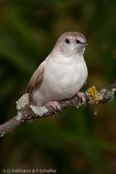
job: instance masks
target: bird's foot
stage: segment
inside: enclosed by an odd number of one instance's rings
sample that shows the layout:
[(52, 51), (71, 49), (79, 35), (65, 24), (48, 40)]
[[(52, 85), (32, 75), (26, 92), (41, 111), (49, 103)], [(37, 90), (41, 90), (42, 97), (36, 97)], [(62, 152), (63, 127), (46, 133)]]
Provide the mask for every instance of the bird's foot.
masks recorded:
[(85, 103), (86, 103), (86, 98), (84, 93), (82, 92), (78, 92), (77, 95), (79, 98), (79, 100), (80, 98), (82, 102)]
[[(52, 109), (53, 107), (55, 111), (57, 110), (61, 112), (62, 112), (62, 110), (59, 103), (56, 101), (52, 102), (50, 102), (46, 104), (46, 107), (50, 107), (51, 105)], [(56, 113), (56, 111), (55, 114), (52, 115), (54, 116), (58, 115)]]

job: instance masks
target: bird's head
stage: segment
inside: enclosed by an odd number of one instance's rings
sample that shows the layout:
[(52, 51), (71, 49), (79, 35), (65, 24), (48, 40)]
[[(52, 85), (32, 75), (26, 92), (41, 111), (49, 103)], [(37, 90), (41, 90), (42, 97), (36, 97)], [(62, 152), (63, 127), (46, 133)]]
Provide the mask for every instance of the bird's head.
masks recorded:
[(55, 47), (54, 47), (56, 51), (57, 51), (62, 54), (66, 56), (72, 56), (74, 54), (82, 54), (82, 56), (85, 50), (85, 45), (86, 47), (87, 43), (86, 39), (84, 35), (78, 32), (67, 32), (63, 34), (62, 34), (57, 41)]

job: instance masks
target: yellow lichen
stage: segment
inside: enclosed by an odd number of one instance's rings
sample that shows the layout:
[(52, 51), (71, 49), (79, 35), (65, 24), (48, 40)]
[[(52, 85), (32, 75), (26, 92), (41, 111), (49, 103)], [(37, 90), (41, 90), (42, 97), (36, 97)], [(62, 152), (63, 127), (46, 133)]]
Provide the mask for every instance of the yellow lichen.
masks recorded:
[(99, 100), (100, 98), (100, 94), (98, 94), (98, 93), (95, 86), (92, 86), (92, 87), (88, 89), (88, 92), (92, 98), (92, 102), (95, 102)]

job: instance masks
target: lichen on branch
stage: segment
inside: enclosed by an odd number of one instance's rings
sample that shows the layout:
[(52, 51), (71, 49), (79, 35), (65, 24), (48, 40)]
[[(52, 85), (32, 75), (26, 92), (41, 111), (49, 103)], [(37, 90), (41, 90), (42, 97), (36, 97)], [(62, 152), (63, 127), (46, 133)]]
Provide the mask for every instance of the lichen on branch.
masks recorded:
[[(54, 110), (52, 107), (48, 107), (46, 108), (45, 106), (41, 107), (34, 106), (30, 104), (29, 98), (29, 94), (25, 93), (16, 103), (17, 104), (16, 109), (17, 107), (17, 115), (13, 117), (13, 118), (1, 125), (0, 126), (0, 137), (2, 137), (8, 133), (12, 131), (17, 127), (27, 120), (29, 120), (37, 118), (47, 117), (54, 114), (54, 112), (58, 112), (58, 110)], [(64, 100), (59, 102), (61, 109), (64, 110), (71, 107), (76, 107), (78, 108), (83, 106), (85, 107), (91, 105), (95, 105), (95, 104), (108, 102), (110, 99), (114, 97), (114, 93), (116, 90), (116, 80), (106, 88), (103, 89), (98, 92), (95, 86), (93, 86), (84, 92), (86, 97), (86, 103), (84, 103), (76, 96), (73, 97), (69, 99)]]

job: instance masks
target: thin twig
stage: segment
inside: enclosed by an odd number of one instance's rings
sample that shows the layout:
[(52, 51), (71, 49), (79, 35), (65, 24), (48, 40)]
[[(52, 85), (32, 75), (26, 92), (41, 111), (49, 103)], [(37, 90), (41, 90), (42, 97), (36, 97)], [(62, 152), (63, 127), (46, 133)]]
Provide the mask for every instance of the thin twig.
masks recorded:
[[(114, 82), (107, 87), (103, 89), (98, 92), (97, 92), (95, 87), (89, 88), (88, 90), (84, 91), (86, 98), (86, 103), (81, 102), (77, 96), (72, 97), (72, 98), (61, 101), (59, 103), (62, 110), (62, 111), (68, 108), (72, 107), (76, 107), (78, 108), (83, 106), (85, 107), (91, 105), (96, 105), (96, 104), (108, 102), (114, 95), (114, 93), (116, 90), (116, 79)], [(51, 107), (46, 108), (45, 106), (41, 108), (38, 108), (39, 112), (38, 113), (38, 114), (35, 114), (33, 109), (32, 108), (31, 104), (26, 104), (23, 108), (19, 109), (16, 116), (13, 117), (13, 118), (1, 125), (0, 126), (0, 137), (2, 137), (12, 131), (17, 127), (23, 123), (24, 122), (28, 120), (34, 119), (37, 118), (47, 117), (52, 115), (55, 113), (59, 112), (57, 109), (56, 111)], [(40, 110), (42, 111), (41, 113)], [(40, 112), (41, 114), (39, 114)]]

